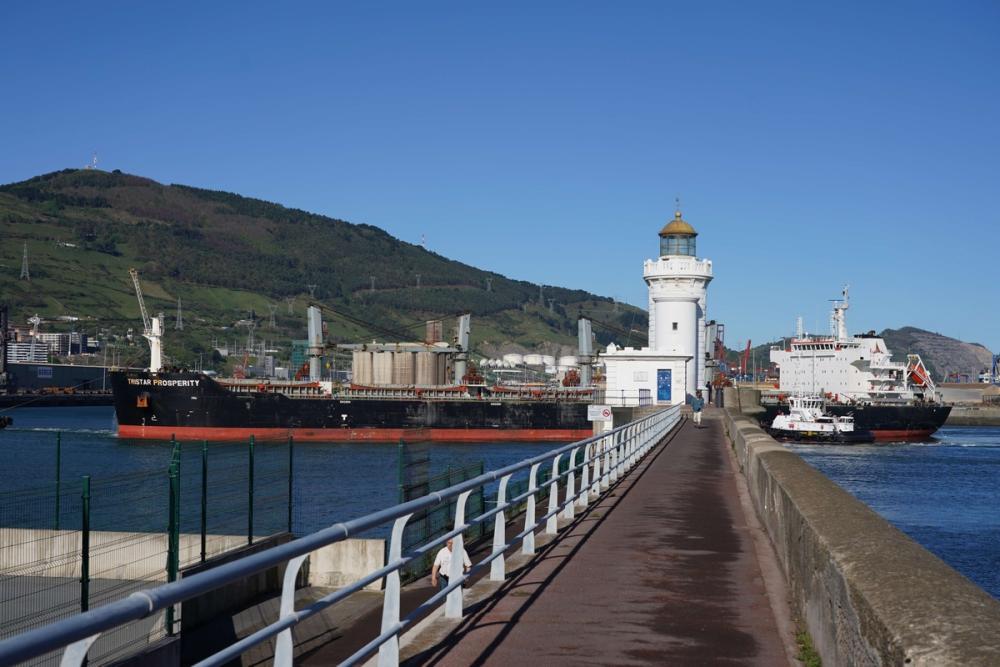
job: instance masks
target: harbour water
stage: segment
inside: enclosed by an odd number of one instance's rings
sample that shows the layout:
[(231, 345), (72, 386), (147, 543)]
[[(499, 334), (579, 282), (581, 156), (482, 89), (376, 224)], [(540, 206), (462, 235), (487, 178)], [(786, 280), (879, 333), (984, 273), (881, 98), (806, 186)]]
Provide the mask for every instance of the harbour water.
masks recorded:
[(860, 446), (788, 445), (808, 462), (915, 540), (995, 597), (1000, 599), (1000, 427), (943, 427), (929, 442), (868, 445)]
[[(1000, 428), (945, 427), (929, 442), (851, 446), (787, 445), (804, 459), (993, 596), (1000, 596)], [(104, 476), (166, 470), (171, 456), (169, 443), (122, 441), (115, 437), (113, 408), (37, 408), (17, 410), (14, 425), (0, 432), (0, 482), (4, 491), (42, 487), (54, 478), (56, 432), (62, 432), (61, 477), (68, 482), (86, 474)], [(296, 443), (295, 450), (294, 488), (296, 533), (309, 532), (398, 502), (398, 453), (395, 445), (364, 443)], [(554, 448), (554, 443), (512, 443), (428, 444), (432, 470), (481, 462), (487, 471)], [(195, 456), (197, 445), (191, 444), (188, 453)]]
[[(15, 425), (0, 431), (0, 483), (6, 492), (44, 487), (55, 479), (55, 434), (61, 433), (61, 477), (64, 485), (76, 483), (82, 475), (91, 475), (95, 478), (142, 472), (164, 471), (164, 480), (172, 456), (169, 442), (120, 440), (115, 435), (114, 410), (110, 407), (86, 407), (82, 408), (30, 408), (14, 412)], [(396, 445), (387, 443), (332, 443), (303, 442), (294, 444), (294, 526), (296, 534), (304, 534), (399, 502), (399, 453)], [(432, 475), (450, 466), (459, 467), (482, 462), (485, 470), (501, 467), (552, 449), (556, 443), (431, 443), (427, 445)], [(185, 443), (183, 468), (197, 474), (200, 443)], [(266, 462), (268, 443), (262, 442), (257, 445), (258, 462)]]

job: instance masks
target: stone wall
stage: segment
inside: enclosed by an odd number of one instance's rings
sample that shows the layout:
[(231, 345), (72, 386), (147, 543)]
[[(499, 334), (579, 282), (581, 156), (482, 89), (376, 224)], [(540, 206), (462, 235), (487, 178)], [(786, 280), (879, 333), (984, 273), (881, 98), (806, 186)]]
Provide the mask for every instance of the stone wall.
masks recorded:
[[(1000, 664), (1000, 603), (767, 435), (756, 422), (734, 408), (725, 412), (725, 423), (758, 516), (768, 532), (789, 585), (793, 605), (812, 637), (825, 665), (977, 665)], [(727, 397), (727, 406), (737, 406), (736, 396)]]

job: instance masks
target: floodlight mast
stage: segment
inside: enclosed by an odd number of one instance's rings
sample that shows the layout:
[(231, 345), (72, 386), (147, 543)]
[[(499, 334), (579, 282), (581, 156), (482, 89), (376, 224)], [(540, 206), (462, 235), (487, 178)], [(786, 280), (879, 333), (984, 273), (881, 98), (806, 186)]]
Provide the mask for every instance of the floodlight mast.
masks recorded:
[(162, 323), (159, 317), (150, 317), (146, 308), (139, 281), (138, 271), (132, 267), (129, 271), (135, 289), (143, 322), (143, 336), (148, 340), (150, 348), (150, 362), (149, 371), (155, 373), (162, 369)]

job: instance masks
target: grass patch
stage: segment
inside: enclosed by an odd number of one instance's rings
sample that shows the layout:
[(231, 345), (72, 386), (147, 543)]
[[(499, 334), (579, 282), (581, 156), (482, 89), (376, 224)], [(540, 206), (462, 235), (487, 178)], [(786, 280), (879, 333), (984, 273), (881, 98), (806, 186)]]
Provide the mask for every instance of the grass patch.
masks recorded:
[(795, 658), (803, 663), (804, 667), (822, 667), (822, 662), (820, 657), (814, 647), (810, 636), (808, 632), (804, 630), (799, 630), (796, 635), (796, 642), (799, 650)]

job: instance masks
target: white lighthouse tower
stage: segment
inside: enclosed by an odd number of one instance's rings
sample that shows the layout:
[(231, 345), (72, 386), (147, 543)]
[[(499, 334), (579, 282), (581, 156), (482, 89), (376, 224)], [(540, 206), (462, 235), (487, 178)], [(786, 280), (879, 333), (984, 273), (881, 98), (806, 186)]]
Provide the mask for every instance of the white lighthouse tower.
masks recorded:
[(649, 290), (649, 348), (661, 354), (689, 357), (685, 367), (686, 393), (691, 396), (706, 383), (706, 365), (705, 334), (707, 285), (713, 279), (712, 261), (696, 257), (696, 230), (681, 217), (679, 208), (673, 218), (660, 232), (660, 255), (658, 259), (645, 261), (643, 274)]

